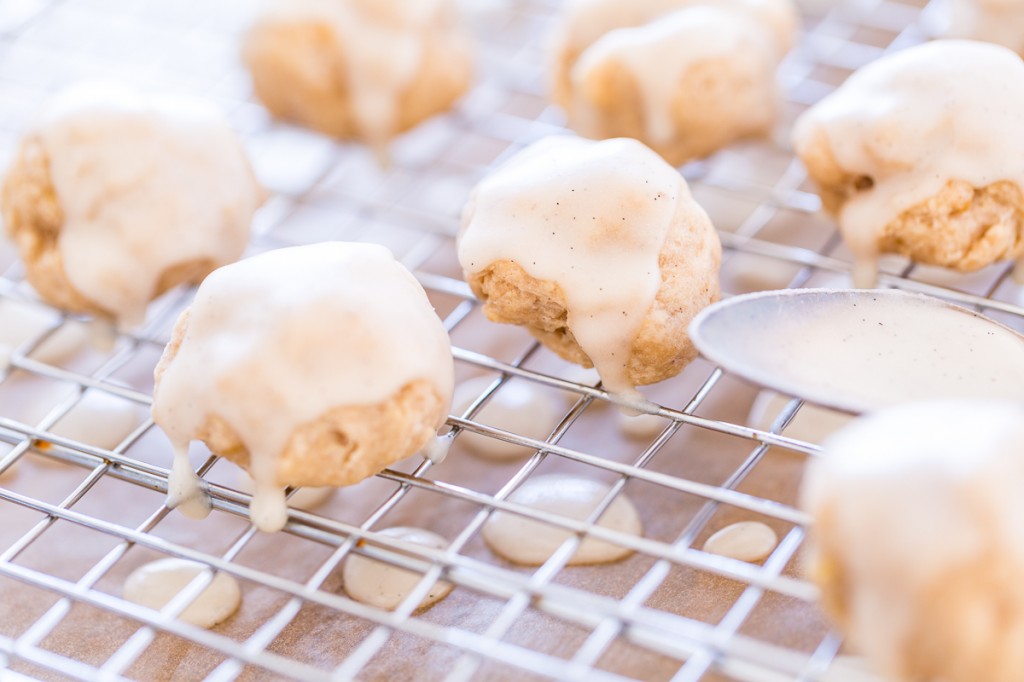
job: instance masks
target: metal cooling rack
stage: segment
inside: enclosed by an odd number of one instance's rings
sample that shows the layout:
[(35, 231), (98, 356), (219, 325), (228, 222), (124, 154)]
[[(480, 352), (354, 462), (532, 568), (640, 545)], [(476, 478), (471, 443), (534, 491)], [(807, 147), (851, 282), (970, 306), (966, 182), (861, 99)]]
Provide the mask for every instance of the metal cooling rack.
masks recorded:
[[(517, 331), (479, 326), (479, 311), (452, 263), (453, 237), (465, 193), (499, 161), (541, 136), (562, 131), (562, 118), (544, 97), (543, 46), (557, 6), (546, 0), (485, 0), (472, 5), (474, 25), (481, 38), (481, 81), (453, 113), (431, 121), (395, 142), (393, 166), (381, 170), (367, 151), (272, 122), (250, 98), (247, 78), (236, 62), (237, 40), (251, 10), (244, 1), (6, 0), (0, 3), (0, 150), (9, 159), (25, 122), (45, 96), (78, 78), (102, 76), (208, 95), (225, 107), (250, 149), (260, 177), (274, 194), (258, 218), (252, 251), (325, 239), (375, 240), (388, 245), (417, 274), (453, 336), (459, 372), (495, 377), (467, 411), (450, 418), (457, 457), (459, 433), (467, 430), (524, 446), (534, 454), (501, 469), (499, 484), (476, 485), (427, 462), (401, 465), (344, 494), (346, 513), (293, 511), (288, 529), (270, 540), (245, 523), (248, 498), (220, 474), (231, 469), (210, 456), (196, 464), (210, 483), (216, 506), (210, 520), (190, 525), (162, 506), (170, 458), (150, 420), (142, 418), (113, 450), (58, 435), (54, 427), (91, 389), (148, 407), (148, 376), (190, 291), (173, 292), (153, 304), (146, 324), (105, 353), (87, 352), (88, 360), (54, 361), (43, 351), (63, 334), (80, 333), (82, 322), (46, 308), (24, 285), (21, 266), (9, 248), (1, 249), (0, 303), (24, 306), (46, 322), (20, 342), (0, 380), (0, 401), (15, 402), (25, 386), (50, 385), (68, 389), (30, 419), (18, 411), (0, 416), (0, 527), (0, 660), (11, 679), (234, 678), (642, 679), (775, 681), (821, 679), (842, 642), (818, 616), (815, 589), (800, 577), (799, 552), (807, 519), (794, 505), (793, 488), (747, 487), (778, 452), (796, 458), (788, 483), (818, 447), (782, 435), (801, 404), (790, 401), (767, 431), (746, 426), (744, 409), (756, 392), (700, 360), (656, 395), (664, 425), (662, 432), (622, 457), (579, 446), (578, 432), (610, 419), (605, 391), (574, 379)], [(804, 37), (780, 70), (787, 101), (778, 141), (745, 142), (682, 170), (722, 233), (724, 291), (843, 282), (850, 260), (783, 140), (793, 116), (880, 53), (925, 40), (931, 7), (888, 0), (858, 0), (807, 12)], [(190, 558), (240, 578), (245, 596), (267, 606), (261, 613), (238, 613), (236, 626), (203, 631), (174, 619), (210, 578), (200, 577), (160, 613), (121, 600), (114, 578), (138, 554)], [(889, 258), (883, 265), (882, 284), (941, 296), (980, 309), (1019, 329), (1024, 316), (1006, 265), (963, 277)], [(601, 509), (582, 522), (519, 507), (507, 495), (529, 476), (554, 462), (613, 483)], [(479, 529), (493, 509), (517, 513), (578, 533), (539, 569), (515, 567), (480, 549)], [(484, 403), (509, 382), (533, 381), (572, 400), (544, 441), (495, 429), (474, 418)], [(425, 574), (416, 591), (392, 614), (350, 600), (337, 585), (339, 566), (354, 551)], [(700, 552), (698, 542), (725, 512), (767, 520), (783, 530), (779, 545), (763, 564), (750, 564)], [(672, 530), (637, 538), (597, 527), (593, 522), (619, 493), (631, 490), (643, 515), (646, 490), (688, 509)], [(413, 499), (459, 508), (446, 549), (410, 548), (376, 532)], [(636, 555), (617, 567), (565, 568), (583, 534), (627, 547)], [(693, 594), (677, 603), (655, 597), (681, 574), (689, 581), (712, 581), (715, 604), (690, 612)], [(666, 467), (666, 453), (683, 458), (700, 450), (722, 472), (712, 479)], [(451, 597), (421, 614), (414, 607), (439, 577), (457, 585)], [(345, 644), (311, 656), (305, 632)], [(525, 622), (555, 633), (544, 647), (523, 633)], [(292, 556), (313, 556), (300, 575), (280, 567)], [(389, 669), (412, 650), (426, 665)], [(615, 572), (614, 590), (599, 580), (601, 572)], [(446, 617), (443, 605), (452, 600), (464, 606)], [(726, 450), (735, 455), (723, 465), (714, 458)]]

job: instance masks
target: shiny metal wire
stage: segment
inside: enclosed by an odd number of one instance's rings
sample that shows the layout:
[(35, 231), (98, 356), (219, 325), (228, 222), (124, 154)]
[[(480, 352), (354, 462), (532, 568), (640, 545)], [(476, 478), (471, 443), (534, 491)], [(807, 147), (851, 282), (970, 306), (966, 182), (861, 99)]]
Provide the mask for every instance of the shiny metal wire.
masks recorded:
[[(798, 650), (748, 634), (745, 625), (768, 596), (789, 599), (816, 613), (817, 590), (791, 569), (805, 536), (807, 517), (792, 504), (744, 492), (744, 483), (773, 447), (814, 458), (818, 447), (783, 435), (801, 405), (793, 400), (766, 431), (704, 411), (731, 381), (719, 368), (694, 367), (688, 393), (662, 405), (663, 431), (627, 462), (578, 448), (565, 438), (586, 411), (610, 400), (603, 390), (536, 369), (537, 344), (527, 344), (510, 360), (458, 345), (454, 356), (461, 367), (487, 371), (496, 379), (465, 413), (451, 415), (452, 438), (464, 430), (522, 445), (532, 451), (497, 490), (487, 491), (435, 478), (428, 460), (409, 470), (387, 470), (378, 477), (392, 484), (358, 524), (295, 509), (285, 534), (328, 550), (326, 557), (305, 580), (280, 576), (272, 567), (239, 560), (258, 534), (246, 526), (217, 554), (161, 534), (169, 515), (157, 497), (142, 522), (125, 524), (82, 510), (82, 502), (107, 479), (158, 492), (166, 490), (168, 468), (136, 456), (155, 427), (146, 418), (112, 451), (60, 436), (50, 429), (92, 388), (148, 407), (149, 392), (117, 380), (126, 367), (156, 360), (171, 323), (192, 292), (177, 290), (154, 304), (146, 325), (126, 336), (88, 372), (36, 360), (36, 350), (76, 320), (55, 312), (50, 325), (16, 348), (0, 386), (17, 373), (78, 388), (31, 424), (0, 414), (0, 441), (11, 446), (0, 458), (0, 472), (20, 469), (31, 456), (58, 460), (81, 474), (76, 486), (57, 498), (33, 495), (0, 480), (0, 514), (15, 507), (36, 513), (38, 521), (0, 548), (0, 597), (15, 584), (47, 593), (55, 599), (23, 628), (0, 629), (0, 660), (13, 678), (114, 679), (133, 675), (132, 667), (162, 634), (219, 656), (207, 679), (290, 677), (310, 680), (373, 677), (368, 667), (397, 634), (455, 651), (446, 669), (416, 671), (421, 677), (465, 680), (474, 678), (596, 680), (647, 679), (646, 656), (674, 662), (666, 680), (817, 680), (842, 644), (824, 625), (815, 646)], [(558, 5), (550, 0), (486, 0), (472, 9), (481, 42), (481, 81), (455, 112), (398, 141), (392, 167), (376, 170), (364, 150), (273, 123), (250, 98), (246, 77), (235, 60), (237, 38), (249, 9), (244, 1), (201, 2), (102, 0), (0, 2), (0, 147), (9, 158), (32, 111), (46, 95), (77, 77), (114, 76), (209, 95), (225, 106), (256, 157), (257, 169), (274, 194), (256, 224), (255, 250), (332, 238), (379, 240), (394, 249), (432, 295), (445, 299), (444, 324), (454, 334), (467, 325), (477, 306), (465, 284), (435, 261), (452, 248), (461, 196), (496, 163), (537, 138), (563, 130), (559, 112), (544, 102), (543, 45)], [(800, 286), (848, 272), (849, 261), (829, 221), (815, 218), (819, 202), (786, 145), (783, 124), (776, 141), (745, 143), (683, 170), (723, 234), (725, 291), (738, 294), (742, 259), (785, 272), (779, 286)], [(856, 0), (808, 12), (801, 41), (780, 72), (786, 96), (785, 125), (857, 67), (885, 52), (926, 39), (930, 7), (890, 0)], [(240, 638), (189, 626), (175, 618), (210, 579), (203, 575), (161, 613), (136, 606), (98, 587), (116, 564), (134, 547), (198, 561), (283, 597), (277, 609)], [(884, 264), (883, 285), (935, 294), (981, 310), (1019, 328), (1024, 314), (1004, 266), (961, 281), (893, 258)], [(507, 497), (549, 458), (564, 460), (615, 481), (601, 507), (583, 522), (523, 507)], [(576, 533), (538, 569), (525, 571), (463, 552), (494, 509), (520, 514)], [(634, 481), (702, 504), (672, 540), (633, 537), (594, 525), (601, 511)], [(474, 420), (480, 407), (508, 381), (530, 381), (573, 396), (573, 403), (543, 441), (503, 431)], [(475, 509), (445, 549), (410, 547), (376, 532), (378, 523), (409, 496), (420, 492), (460, 501)], [(425, 574), (418, 587), (394, 613), (368, 607), (324, 585), (353, 551)], [(693, 544), (723, 506), (790, 524), (773, 554), (759, 566), (704, 553)], [(584, 535), (628, 547), (648, 559), (619, 596), (600, 595), (558, 579)], [(715, 483), (663, 473), (650, 464), (677, 434), (693, 429), (743, 445), (747, 453), (724, 479)], [(273, 644), (309, 605), (370, 627), (340, 661), (311, 662)], [(731, 581), (743, 587), (714, 623), (650, 607), (647, 601), (679, 567)], [(46, 642), (82, 604), (138, 624), (102, 661), (85, 661)], [(110, 549), (72, 578), (48, 573), (21, 559), (56, 526), (86, 529), (111, 541)], [(414, 609), (434, 581), (441, 578), (480, 598), (501, 602), (494, 618), (482, 630), (434, 620)], [(507, 636), (526, 612), (537, 612), (585, 632), (574, 652), (557, 655), (518, 644)], [(22, 266), (9, 252), (1, 263), (0, 298), (50, 312), (23, 284)], [(227, 485), (210, 483), (216, 512), (245, 518), (249, 497)], [(638, 651), (629, 670), (602, 668), (602, 659), (618, 640)], [(819, 220), (820, 240), (788, 239), (788, 222)], [(206, 476), (217, 464), (212, 456), (198, 468)]]

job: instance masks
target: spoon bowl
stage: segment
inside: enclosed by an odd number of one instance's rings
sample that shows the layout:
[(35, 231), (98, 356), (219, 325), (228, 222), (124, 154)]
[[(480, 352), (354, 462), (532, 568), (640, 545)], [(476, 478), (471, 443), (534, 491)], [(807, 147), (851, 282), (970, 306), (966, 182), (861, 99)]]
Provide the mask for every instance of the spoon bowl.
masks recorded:
[(740, 295), (709, 306), (692, 321), (688, 334), (705, 358), (749, 381), (830, 408), (856, 414), (903, 402), (942, 397), (968, 397), (1024, 400), (1024, 336), (983, 315), (933, 297), (896, 290), (866, 290), (797, 289)]

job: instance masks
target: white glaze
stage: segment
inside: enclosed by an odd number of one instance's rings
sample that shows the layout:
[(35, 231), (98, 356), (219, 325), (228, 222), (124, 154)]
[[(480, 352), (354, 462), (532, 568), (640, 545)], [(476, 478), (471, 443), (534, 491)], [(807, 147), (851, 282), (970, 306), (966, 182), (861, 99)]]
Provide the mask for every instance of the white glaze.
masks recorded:
[(606, 389), (628, 400), (642, 400), (627, 376), (626, 362), (635, 336), (661, 285), (659, 254), (680, 201), (690, 199), (682, 176), (651, 150), (635, 140), (614, 139), (597, 142), (567, 137), (549, 137), (533, 144), (478, 184), (466, 212), (469, 219), (458, 240), (458, 258), (467, 275), (481, 271), (496, 261), (511, 260), (536, 279), (557, 282), (566, 298), (568, 327), (601, 376)]
[[(328, 486), (306, 486), (298, 489), (287, 499), (287, 507), (306, 510), (312, 510), (328, 502), (335, 494), (336, 488)], [(255, 482), (242, 470), (237, 472), (236, 483), (239, 490), (251, 494), (255, 491)]]
[[(825, 456), (811, 460), (801, 492), (802, 506), (816, 519), (815, 536), (828, 541), (830, 560), (841, 566), (848, 637), (879, 671), (900, 671), (909, 632), (932, 628), (962, 633), (962, 648), (954, 646), (943, 654), (960, 665), (938, 663), (941, 669), (965, 669), (958, 656), (990, 652), (993, 670), (1009, 670), (1005, 664), (1019, 660), (1017, 638), (1005, 638), (1012, 650), (1000, 651), (996, 644), (1004, 632), (1021, 632), (1021, 615), (978, 603), (976, 612), (965, 612), (951, 603), (945, 622), (919, 623), (919, 611), (950, 576), (972, 562), (1006, 562), (1008, 579), (1024, 570), (1024, 496), (1024, 458), (1020, 457), (1024, 434), (1024, 403), (977, 400), (947, 400), (901, 405), (858, 420), (825, 441)], [(976, 594), (994, 600), (1000, 600), (999, 585), (985, 583)], [(1000, 612), (993, 620), (982, 614)], [(961, 572), (958, 580), (971, 580)]]
[(629, 414), (619, 411), (615, 416), (619, 432), (628, 437), (639, 439), (651, 439), (659, 435), (671, 424), (671, 420), (652, 414)]
[(435, 465), (442, 464), (449, 454), (452, 440), (449, 434), (436, 436), (428, 441), (422, 446), (420, 453), (423, 457)]
[(878, 238), (884, 226), (906, 210), (935, 195), (951, 179), (960, 179), (980, 188), (1003, 179), (1024, 186), (1024, 79), (1024, 65), (1019, 56), (1004, 47), (972, 41), (939, 40), (889, 54), (855, 72), (843, 85), (802, 115), (793, 131), (796, 149), (809, 144), (817, 130), (823, 131), (838, 164), (849, 174), (873, 178), (873, 187), (848, 199), (837, 218), (845, 240), (856, 260), (856, 285), (873, 286), (877, 273)]
[(979, 40), (999, 44), (1020, 53), (1024, 52), (1024, 3), (1019, 0), (951, 0), (948, 4), (949, 18), (945, 37)]
[[(474, 421), (519, 435), (544, 441), (558, 421), (559, 405), (549, 391), (528, 381), (512, 380), (502, 385), (474, 417)], [(530, 449), (487, 436), (466, 431), (458, 437), (458, 442), (470, 449), (473, 453), (489, 459), (506, 460), (523, 457), (532, 453)], [(458, 417), (468, 408), (470, 404), (490, 386), (495, 378), (488, 376), (481, 376), (462, 382), (456, 387), (453, 402), (452, 413)]]
[(928, 297), (892, 291), (856, 291), (798, 290), (787, 292), (748, 295), (727, 300), (696, 317), (689, 334), (706, 357), (755, 382), (818, 403), (854, 412), (865, 412), (878, 407), (934, 397), (967, 397), (1021, 399), (1024, 395), (1024, 338), (988, 319)]
[[(820, 444), (832, 433), (846, 425), (853, 419), (850, 415), (809, 403), (804, 403), (783, 431), (784, 436), (811, 443)], [(793, 398), (771, 391), (762, 391), (755, 400), (748, 415), (747, 424), (754, 428), (765, 431), (770, 430), (774, 421)]]
[[(131, 573), (126, 580), (123, 590), (123, 596), (127, 601), (156, 610), (162, 609), (195, 578), (210, 569), (201, 563), (175, 558), (167, 558), (144, 564)], [(229, 574), (219, 572), (177, 618), (198, 627), (211, 628), (224, 621), (236, 612), (241, 603), (241, 592), (238, 582)]]
[(747, 521), (732, 524), (721, 529), (708, 538), (703, 546), (703, 551), (728, 557), (742, 561), (751, 562), (759, 561), (769, 556), (779, 542), (777, 536), (772, 528), (761, 522)]
[[(582, 95), (584, 83), (591, 72), (611, 61), (625, 66), (638, 88), (643, 106), (647, 139), (656, 144), (670, 143), (679, 133), (673, 106), (679, 92), (679, 84), (691, 68), (709, 60), (726, 58), (754, 62), (770, 79), (785, 50), (778, 45), (770, 28), (758, 23), (758, 17), (744, 8), (725, 5), (696, 5), (677, 11), (642, 26), (617, 29), (607, 33), (585, 50), (572, 68), (571, 77), (576, 95), (573, 99), (571, 120), (586, 134), (600, 129), (600, 125), (590, 125), (594, 115), (590, 101)], [(745, 125), (736, 124), (738, 129), (759, 129), (765, 119), (765, 111), (748, 111), (749, 122)], [(699, 100), (689, 106), (700, 106)]]
[[(184, 340), (154, 393), (153, 416), (181, 454), (211, 414), (220, 416), (239, 436), (251, 456), (249, 473), (257, 483), (250, 517), (263, 530), (278, 530), (287, 519), (282, 486), (277, 481), (277, 461), (293, 431), (336, 407), (383, 403), (411, 381), (428, 380), (447, 405), (452, 395), (453, 363), (448, 336), (419, 283), (384, 247), (369, 244), (330, 242), (268, 252), (217, 270), (201, 284), (194, 299)], [(193, 495), (195, 479), (187, 473), (187, 460), (178, 454), (172, 479), (171, 504)]]
[(420, 70), (427, 40), (437, 40), (448, 44), (467, 42), (464, 34), (456, 25), (454, 14), (455, 6), (452, 0), (286, 0), (279, 3), (268, 19), (272, 22), (275, 17), (309, 19), (326, 23), (332, 29), (344, 59), (344, 68), (353, 115), (363, 135), (373, 144), (382, 145), (394, 134), (398, 119), (397, 106), (403, 93), (408, 89)]
[(144, 96), (113, 83), (84, 83), (60, 94), (41, 112), (29, 134), (38, 138), (47, 153), (52, 180), (64, 217), (58, 244), (65, 274), (75, 289), (128, 325), (142, 320), (148, 301), (155, 295), (159, 277), (173, 265), (205, 259), (224, 264), (239, 258), (248, 240), (250, 221), (263, 196), (239, 142), (223, 114), (208, 102), (182, 97)]
[[(168, 487), (166, 504), (168, 508), (176, 509), (188, 518), (197, 520), (205, 518), (212, 509), (212, 504), (204, 481), (199, 478), (191, 464), (187, 445), (175, 445), (171, 471), (168, 480)], [(285, 505), (282, 490), (280, 504)]]
[(81, 398), (66, 414), (57, 421), (51, 429), (53, 433), (84, 443), (108, 450), (115, 447), (136, 428), (140, 425), (145, 418), (147, 410), (139, 404), (98, 389), (87, 389)]
[[(525, 565), (541, 565), (574, 533), (557, 527), (510, 513), (496, 511), (482, 528), (483, 538), (491, 549), (508, 560)], [(507, 501), (572, 519), (583, 520), (593, 513), (610, 489), (608, 485), (594, 480), (559, 474), (550, 474), (530, 478), (509, 496)], [(597, 526), (641, 537), (643, 530), (639, 514), (628, 497), (620, 493), (597, 521)], [(593, 564), (613, 562), (630, 555), (633, 550), (586, 536), (567, 565)]]
[[(343, 586), (347, 594), (357, 601), (384, 609), (394, 610), (405, 600), (423, 578), (422, 574), (353, 553), (346, 559), (343, 571)], [(439, 549), (445, 548), (449, 542), (444, 538), (427, 530), (411, 527), (392, 527), (378, 532), (383, 535), (409, 543)], [(425, 608), (441, 600), (451, 592), (453, 585), (446, 581), (436, 581), (421, 601), (417, 608)]]

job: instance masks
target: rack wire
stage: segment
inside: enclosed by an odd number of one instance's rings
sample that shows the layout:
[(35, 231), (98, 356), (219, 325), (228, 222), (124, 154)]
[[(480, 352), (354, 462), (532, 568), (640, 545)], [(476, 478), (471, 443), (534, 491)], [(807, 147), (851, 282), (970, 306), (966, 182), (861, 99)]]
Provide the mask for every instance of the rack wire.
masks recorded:
[[(389, 246), (423, 283), (453, 338), (460, 379), (480, 373), (494, 379), (463, 413), (450, 416), (454, 449), (444, 464), (410, 460), (346, 491), (314, 512), (293, 508), (287, 529), (271, 537), (246, 523), (248, 500), (229, 466), (208, 455), (195, 463), (210, 485), (215, 511), (205, 522), (188, 521), (164, 508), (170, 450), (143, 411), (112, 449), (61, 433), (61, 420), (98, 392), (144, 409), (150, 404), (151, 373), (175, 318), (193, 292), (176, 290), (152, 304), (146, 323), (105, 352), (74, 346), (88, 323), (46, 307), (24, 284), (22, 267), (10, 247), (0, 248), (0, 332), (17, 336), (0, 384), (0, 662), (12, 679), (343, 679), (788, 680), (822, 680), (843, 642), (818, 613), (816, 590), (800, 574), (800, 551), (808, 520), (794, 503), (801, 468), (819, 447), (784, 435), (802, 404), (790, 400), (765, 429), (746, 424), (746, 412), (757, 391), (701, 360), (650, 393), (661, 407), (662, 430), (642, 442), (617, 435), (607, 393), (583, 380), (521, 332), (485, 323), (453, 260), (453, 238), (466, 192), (497, 163), (537, 138), (564, 131), (561, 114), (546, 103), (543, 43), (558, 10), (553, 0), (483, 0), (470, 6), (480, 45), (480, 80), (453, 113), (435, 119), (395, 141), (392, 166), (381, 169), (367, 150), (273, 122), (253, 100), (235, 52), (251, 9), (245, 1), (16, 0), (0, 4), (0, 151), (9, 159), (25, 123), (45, 96), (81, 77), (108, 77), (206, 95), (223, 106), (248, 145), (260, 178), (273, 194), (258, 216), (251, 252), (326, 239), (375, 241)], [(802, 39), (780, 69), (786, 111), (776, 139), (741, 143), (682, 170), (721, 233), (725, 249), (722, 276), (727, 295), (758, 289), (844, 283), (850, 260), (784, 139), (794, 116), (881, 53), (926, 40), (934, 5), (890, 0), (852, 0), (808, 10)], [(118, 586), (131, 568), (160, 555), (192, 559), (239, 578), (245, 595), (242, 610), (227, 623), (207, 632), (175, 618), (212, 578), (200, 575), (164, 610), (152, 611), (121, 599)], [(1021, 328), (1024, 317), (1008, 267), (1000, 264), (966, 277), (888, 257), (881, 284), (943, 296)], [(532, 518), (574, 533), (540, 568), (520, 568), (489, 553), (478, 531), (495, 509)], [(530, 476), (556, 470), (599, 478), (611, 486), (600, 507), (583, 522), (523, 507), (508, 498)], [(500, 430), (477, 418), (483, 405), (511, 382), (530, 382), (568, 401), (544, 440)], [(354, 552), (424, 574), (416, 589), (393, 613), (355, 602), (340, 589), (340, 565)], [(766, 561), (752, 564), (702, 552), (700, 540), (732, 519), (763, 519), (782, 539)], [(509, 465), (477, 460), (460, 448), (459, 433), (468, 431), (522, 446), (526, 456)], [(635, 500), (648, 530), (639, 538), (594, 525), (603, 510), (622, 493)], [(612, 566), (568, 567), (567, 563), (584, 536), (633, 549), (631, 558)], [(402, 521), (431, 528), (451, 539), (443, 549), (410, 546), (378, 532)], [(415, 609), (435, 579), (457, 586), (448, 598), (425, 612)]]

